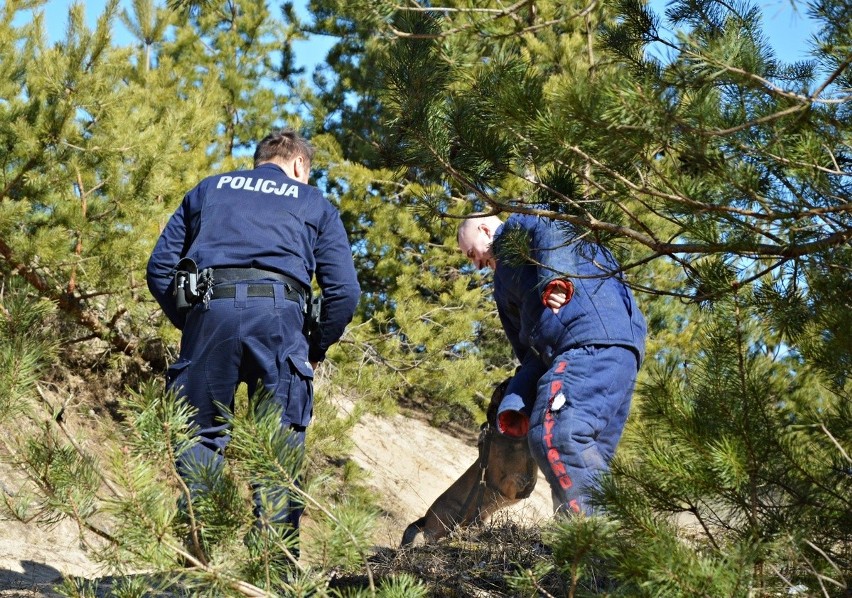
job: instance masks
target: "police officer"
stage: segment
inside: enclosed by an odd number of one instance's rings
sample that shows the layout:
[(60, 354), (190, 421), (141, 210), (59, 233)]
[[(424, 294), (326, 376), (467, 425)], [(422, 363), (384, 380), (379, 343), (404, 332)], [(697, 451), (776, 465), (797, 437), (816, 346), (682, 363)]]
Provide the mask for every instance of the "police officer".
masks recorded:
[[(555, 511), (591, 513), (588, 496), (597, 476), (608, 468), (626, 422), (638, 369), (643, 359), (646, 323), (629, 289), (620, 278), (618, 265), (606, 248), (567, 233), (565, 225), (546, 218), (513, 213), (504, 224), (497, 216), (476, 216), (464, 220), (458, 231), (459, 248), (477, 268), (494, 268), (494, 296), (501, 322), (520, 364), (509, 385), (498, 412), (498, 429), (509, 436), (527, 436), (530, 449), (551, 487)], [(508, 246), (527, 246), (528, 260), (508, 259)]]
[[(178, 391), (197, 412), (192, 418), (201, 442), (177, 459), (180, 473), (190, 479), (193, 468), (221, 465), (230, 430), (219, 404), (233, 410), (234, 392), (241, 381), (247, 384), (250, 397), (262, 387), (282, 410), (281, 426), (290, 430), (293, 443), (301, 450), (312, 413), (314, 367), (323, 360), (330, 345), (336, 342), (353, 316), (360, 295), (350, 245), (338, 212), (318, 189), (308, 184), (313, 148), (293, 130), (279, 130), (268, 135), (256, 146), (253, 169), (225, 173), (206, 178), (188, 192), (161, 234), (147, 265), (148, 287), (172, 323), (183, 332), (179, 358), (167, 373), (167, 387)], [(278, 522), (284, 521), (297, 531), (302, 510), (293, 504), (278, 513), (261, 513), (261, 493), (280, 498), (285, 490), (256, 488), (256, 515)], [(321, 329), (307, 338), (305, 318), (314, 275), (323, 294)], [(190, 294), (189, 309), (178, 309), (175, 299), (175, 274), (183, 269), (192, 276), (177, 279), (198, 288), (176, 290)]]

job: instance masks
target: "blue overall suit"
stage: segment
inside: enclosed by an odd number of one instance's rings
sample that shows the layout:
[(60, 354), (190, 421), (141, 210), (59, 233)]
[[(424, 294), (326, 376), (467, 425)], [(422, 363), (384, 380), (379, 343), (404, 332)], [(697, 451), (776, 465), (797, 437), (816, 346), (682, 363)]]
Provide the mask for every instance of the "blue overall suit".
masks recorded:
[[(501, 322), (520, 364), (500, 406), (497, 421), (510, 421), (519, 414), (528, 419), (528, 440), (530, 449), (551, 487), (555, 508), (590, 513), (587, 494), (597, 475), (606, 470), (625, 426), (638, 369), (644, 356), (646, 324), (629, 288), (622, 282), (615, 259), (603, 246), (572, 237), (565, 224), (539, 217), (515, 214), (496, 230), (492, 246), (497, 262), (494, 278), (494, 296)], [(574, 295), (555, 314), (542, 303), (542, 291), (555, 279), (570, 280)], [(506, 245), (517, 246), (519, 239), (529, 247), (529, 259), (522, 264), (506, 258)]]
[[(302, 450), (305, 432), (312, 416), (313, 399), (311, 363), (323, 360), (330, 345), (337, 341), (352, 318), (360, 296), (350, 245), (338, 212), (318, 189), (289, 178), (279, 166), (266, 162), (251, 170), (231, 172), (208, 177), (187, 193), (163, 231), (147, 264), (148, 287), (172, 323), (183, 332), (179, 359), (167, 371), (167, 387), (180, 393), (197, 412), (193, 419), (200, 441), (194, 449), (178, 457), (178, 469), (186, 476), (197, 463), (220, 465), (230, 437), (220, 404), (233, 411), (234, 394), (239, 383), (245, 382), (251, 397), (260, 385), (282, 409), (282, 427), (292, 431), (292, 441)], [(185, 256), (195, 261), (200, 269), (212, 268), (214, 284), (207, 301), (195, 304), (188, 313), (179, 313), (173, 295), (175, 265)], [(311, 339), (310, 347), (305, 334), (305, 309), (314, 275), (323, 294), (322, 332)], [(268, 515), (272, 521), (287, 521), (297, 530), (302, 509), (292, 506)], [(260, 491), (281, 500), (283, 489), (256, 489), (256, 514), (260, 516)]]

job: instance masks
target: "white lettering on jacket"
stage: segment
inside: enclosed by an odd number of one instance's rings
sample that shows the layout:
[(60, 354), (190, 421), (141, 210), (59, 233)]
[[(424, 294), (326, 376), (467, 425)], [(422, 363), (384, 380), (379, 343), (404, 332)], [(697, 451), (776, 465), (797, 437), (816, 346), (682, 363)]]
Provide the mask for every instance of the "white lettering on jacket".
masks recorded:
[(298, 198), (299, 196), (299, 187), (296, 185), (289, 185), (285, 183), (278, 184), (276, 181), (259, 178), (256, 180), (250, 177), (224, 175), (219, 178), (216, 187), (217, 189), (221, 189), (226, 186), (231, 189), (238, 190), (253, 191), (268, 194)]

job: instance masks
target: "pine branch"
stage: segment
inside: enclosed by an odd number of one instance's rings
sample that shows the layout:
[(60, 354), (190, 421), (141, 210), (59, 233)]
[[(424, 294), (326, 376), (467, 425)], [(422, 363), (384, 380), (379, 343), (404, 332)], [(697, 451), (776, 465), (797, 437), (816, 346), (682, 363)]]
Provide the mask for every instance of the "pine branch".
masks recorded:
[[(275, 594), (264, 590), (212, 566), (203, 559), (191, 553), (181, 545), (173, 543), (169, 539), (157, 536), (157, 541), (198, 571), (208, 575), (215, 579), (222, 579), (228, 587), (245, 596), (253, 598), (265, 597), (272, 598)], [(70, 511), (71, 517), (81, 531), (85, 530), (104, 540), (113, 546), (119, 547), (137, 556), (144, 556), (143, 552), (121, 542), (119, 538), (102, 527), (91, 522), (89, 517), (85, 516), (71, 498), (64, 496), (62, 502)], [(50, 420), (51, 424), (57, 426), (71, 445), (75, 453), (81, 457), (86, 458), (87, 454), (66, 428), (61, 417), (62, 409), (57, 413), (39, 385), (35, 385), (38, 393), (51, 415)], [(45, 477), (32, 475), (38, 468), (35, 463), (27, 463), (31, 466), (26, 475), (39, 487), (46, 497), (58, 500), (52, 485)], [(121, 492), (104, 474), (100, 469), (95, 469), (96, 473), (116, 499), (133, 501), (134, 495)], [(144, 517), (145, 509), (140, 505), (134, 505), (137, 511), (141, 514), (153, 533), (157, 530), (155, 523)], [(5, 437), (0, 437), (0, 442), (10, 454), (16, 454), (15, 448), (9, 444)]]
[(810, 106), (806, 104), (800, 104), (740, 124), (726, 129), (708, 129), (693, 127), (681, 122), (684, 129), (703, 136), (712, 137), (726, 136), (738, 132), (750, 129), (760, 125), (768, 123), (793, 114), (807, 110)]
[(39, 162), (41, 158), (41, 155), (37, 154), (29, 158), (26, 163), (23, 164), (16, 175), (12, 177), (0, 193), (0, 197), (6, 198), (11, 197), (11, 193), (26, 176)]
[[(300, 498), (305, 505), (309, 504), (321, 512), (350, 538), (365, 567), (370, 591), (375, 594), (375, 584), (372, 569), (360, 542), (345, 523), (300, 486), (291, 468), (300, 466), (296, 462), (282, 463), (280, 455), (283, 445), (291, 458), (299, 459), (294, 455), (299, 451), (289, 444), (287, 431), (280, 428), (281, 414), (278, 407), (267, 403), (268, 410), (264, 413), (256, 406), (249, 408), (247, 424), (250, 420), (255, 425), (259, 425), (264, 429), (247, 432), (247, 427), (242, 429), (237, 421), (234, 425), (234, 436), (231, 446), (235, 454), (239, 455), (244, 449), (254, 454), (251, 459), (260, 459), (253, 469), (253, 473), (276, 478), (288, 492)], [(288, 556), (295, 566), (301, 570), (302, 566), (288, 550)], [(242, 439), (236, 436), (246, 434), (246, 439), (251, 443), (247, 446), (242, 446)], [(270, 426), (272, 434), (266, 431), (266, 426)], [(286, 550), (286, 545), (280, 547)]]
[[(839, 574), (842, 579), (843, 576), (843, 571), (825, 551), (810, 540), (805, 540), (805, 542), (810, 548), (816, 552)], [(834, 585), (842, 589), (848, 589), (845, 583), (819, 574), (814, 567), (813, 571), (817, 577)]]
[(393, 10), (403, 12), (415, 12), (440, 13), (438, 14), (451, 13), (486, 14), (499, 16), (506, 16), (517, 11), (520, 8), (529, 3), (529, 0), (521, 0), (515, 4), (502, 9), (482, 7), (477, 7), (473, 8), (469, 7), (431, 6), (409, 6), (397, 5), (393, 6)]
[[(73, 513), (73, 519), (79, 529), (84, 529), (109, 542), (114, 544), (118, 541), (112, 534), (100, 527), (91, 523), (88, 519), (81, 515), (75, 502), (67, 497), (63, 497), (62, 502), (66, 507), (70, 507)], [(24, 475), (39, 488), (45, 497), (54, 500), (58, 500), (54, 488), (45, 477), (44, 472), (36, 473), (39, 469), (37, 464), (25, 459), (23, 463), (28, 467), (24, 471)], [(11, 445), (5, 436), (0, 436), (0, 441), (8, 454), (17, 456), (18, 452), (15, 447)], [(80, 456), (85, 454), (79, 452), (78, 446), (73, 446)], [(4, 501), (9, 509), (8, 498), (4, 496)]]
[[(117, 328), (116, 322), (105, 322), (85, 305), (77, 295), (58, 289), (52, 285), (33, 268), (18, 261), (13, 250), (4, 240), (0, 237), (0, 255), (5, 261), (9, 270), (14, 272), (29, 283), (33, 287), (45, 298), (55, 302), (60, 309), (80, 325), (89, 330), (100, 339), (110, 344), (113, 348), (126, 355), (133, 356), (138, 354), (139, 339), (123, 335)], [(153, 369), (160, 371), (165, 369), (167, 365), (163, 356), (154, 352), (143, 351), (140, 356), (148, 362)]]
[(805, 108), (815, 103), (824, 104), (843, 104), (852, 100), (849, 96), (837, 99), (819, 99), (820, 94), (839, 76), (849, 67), (852, 55), (847, 58), (824, 83), (811, 94), (807, 96), (787, 91), (755, 73), (748, 71), (714, 59), (705, 55), (690, 51), (682, 47), (677, 48), (685, 56), (701, 62), (705, 62), (720, 69), (755, 81), (772, 94), (777, 96), (795, 101), (801, 104), (800, 109)]
[(327, 517), (338, 525), (347, 533), (355, 545), (363, 561), (368, 579), (369, 588), (374, 595), (376, 590), (374, 578), (371, 565), (358, 540), (345, 524), (338, 519), (335, 515), (309, 494), (300, 488), (291, 477), (288, 471), (278, 463), (276, 458), (277, 466), (280, 474), (286, 478), (289, 482), (288, 486), (296, 493), (320, 511)]
[[(701, 254), (723, 253), (728, 252), (746, 255), (776, 257), (787, 259), (800, 257), (821, 251), (830, 247), (842, 245), (852, 238), (852, 229), (841, 230), (820, 240), (804, 244), (786, 245), (777, 237), (744, 221), (736, 222), (762, 236), (767, 236), (775, 241), (775, 245), (742, 243), (706, 244), (682, 244), (662, 242), (656, 239), (651, 230), (623, 208), (630, 218), (644, 229), (645, 233), (623, 226), (600, 221), (573, 199), (562, 194), (533, 177), (521, 176), (523, 180), (552, 193), (568, 204), (582, 210), (584, 217), (571, 216), (558, 213), (501, 204), (487, 200), (496, 214), (501, 211), (536, 214), (564, 221), (590, 229), (608, 232), (635, 240), (653, 250), (657, 256), (694, 253)], [(634, 192), (634, 197), (640, 198), (645, 195), (683, 204), (698, 212), (736, 215), (769, 222), (775, 222), (789, 218), (805, 220), (810, 217), (831, 213), (852, 213), (852, 201), (835, 207), (813, 208), (791, 212), (771, 212), (765, 213), (728, 206), (721, 206), (693, 200), (682, 195), (674, 195), (643, 184), (637, 184), (622, 174), (589, 155), (577, 146), (565, 146), (571, 151), (577, 154), (586, 162), (592, 164)], [(442, 159), (442, 164), (455, 179), (478, 191), (476, 187)], [(612, 193), (591, 180), (586, 179), (606, 195)], [(514, 131), (515, 136), (531, 144), (529, 139)], [(557, 159), (555, 163), (570, 168), (567, 164)], [(670, 217), (657, 213), (661, 218), (670, 219)], [(585, 179), (588, 173), (580, 173)], [(616, 198), (617, 205), (621, 206), (621, 202)]]
[(820, 423), (820, 427), (823, 432), (831, 441), (837, 448), (840, 452), (843, 457), (852, 465), (852, 459), (850, 456), (838, 441), (831, 433), (826, 427), (824, 423)]
[[(50, 420), (63, 434), (68, 441), (79, 455), (85, 456), (86, 454), (67, 429), (63, 420), (64, 404), (61, 409), (57, 411), (50, 402), (40, 384), (36, 384), (35, 387), (38, 394), (42, 401), (48, 408), (51, 415)], [(121, 498), (122, 494), (119, 490), (99, 467), (96, 472), (102, 481), (112, 493), (114, 497)]]
[[(171, 441), (167, 442), (169, 469), (169, 477), (179, 485), (182, 496), (185, 501), (189, 520), (190, 534), (192, 544), (196, 554), (203, 555), (198, 560), (202, 565), (206, 566), (207, 564), (199, 535), (199, 528), (198, 521), (192, 501), (191, 492), (184, 478), (177, 470), (177, 456)], [(172, 438), (168, 422), (164, 423), (164, 433), (167, 438)]]
[[(395, 5), (393, 9), (400, 12), (478, 14), (488, 15), (488, 20), (494, 22), (506, 17), (510, 17), (517, 22), (522, 22), (517, 13), (526, 5), (531, 4), (530, 0), (521, 0), (515, 4), (502, 9), (480, 8), (405, 6)], [(494, 34), (486, 36), (480, 33), (484, 37), (491, 37), (499, 39), (514, 36), (521, 36), (580, 18), (586, 19), (594, 8), (598, 7), (598, 0), (591, 0), (588, 4), (571, 15), (525, 26), (514, 30), (510, 33)], [(474, 28), (481, 28), (482, 22), (473, 21), (467, 24), (454, 27), (438, 33), (411, 33), (400, 30), (389, 23), (385, 23), (392, 35), (400, 39), (442, 39), (462, 33)]]
[[(829, 86), (849, 68), (852, 63), (852, 52), (846, 56), (846, 57), (837, 67), (834, 72), (830, 74), (820, 87), (813, 92), (811, 96), (812, 101), (817, 101), (816, 98), (825, 91), (825, 89)], [(847, 95), (844, 99), (838, 101), (842, 103), (852, 101), (852, 96)]]

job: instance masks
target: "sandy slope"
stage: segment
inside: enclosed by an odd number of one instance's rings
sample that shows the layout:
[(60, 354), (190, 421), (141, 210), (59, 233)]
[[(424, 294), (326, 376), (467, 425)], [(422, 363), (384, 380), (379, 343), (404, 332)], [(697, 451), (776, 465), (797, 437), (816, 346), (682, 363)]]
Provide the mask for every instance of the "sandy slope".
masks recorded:
[[(77, 526), (67, 520), (49, 528), (7, 520), (0, 516), (0, 597), (54, 596), (48, 589), (61, 581), (63, 575), (97, 577), (102, 574), (81, 545)], [(11, 492), (16, 486), (15, 477), (5, 464), (0, 464), (0, 493)]]
[[(476, 439), (473, 433), (466, 440), (449, 435), (421, 421), (397, 415), (389, 418), (366, 416), (354, 431), (353, 438), (356, 446), (351, 458), (369, 472), (369, 482), (383, 498), (380, 505), (385, 513), (374, 541), (377, 546), (396, 547), (407, 524), (423, 515), (430, 504), (477, 459)], [(0, 520), (0, 597), (36, 598), (56, 595), (49, 589), (65, 575), (94, 578), (104, 575), (79, 544), (77, 528), (66, 522), (51, 529)], [(551, 505), (547, 482), (541, 476), (532, 497), (506, 511), (514, 521), (538, 521), (549, 516)], [(0, 481), (9, 479), (7, 470), (0, 470)]]
[[(370, 473), (371, 484), (383, 498), (382, 506), (387, 513), (381, 530), (377, 535), (377, 545), (396, 547), (407, 524), (422, 516), (435, 499), (477, 459), (476, 437), (472, 434), (465, 440), (448, 435), (420, 421), (398, 415), (388, 418), (365, 416), (355, 430), (353, 438), (357, 446), (352, 455), (353, 460)], [(528, 499), (506, 510), (507, 514), (517, 521), (538, 522), (550, 516), (552, 510), (549, 487), (540, 472), (534, 493)]]

